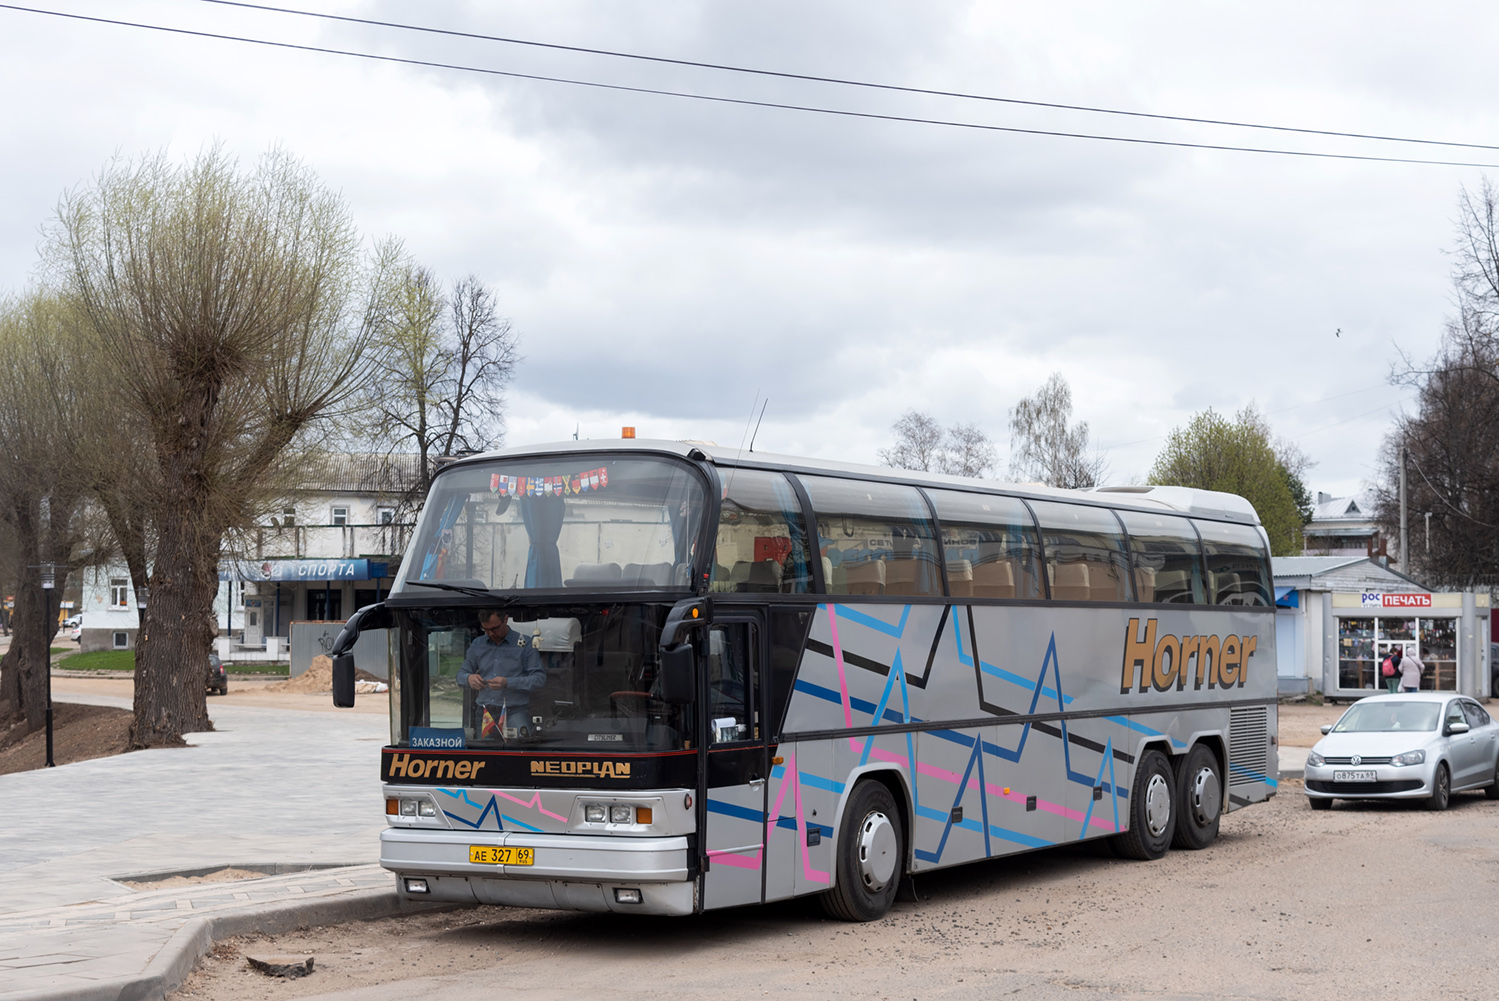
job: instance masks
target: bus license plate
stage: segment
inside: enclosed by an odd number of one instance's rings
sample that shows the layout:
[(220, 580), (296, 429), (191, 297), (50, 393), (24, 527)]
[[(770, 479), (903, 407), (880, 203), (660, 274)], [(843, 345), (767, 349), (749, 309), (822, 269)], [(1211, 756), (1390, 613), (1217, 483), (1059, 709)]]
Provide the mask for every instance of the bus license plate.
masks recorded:
[(534, 864), (534, 849), (525, 847), (470, 846), (470, 863), (485, 864), (530, 866)]
[(1353, 771), (1343, 770), (1334, 772), (1334, 782), (1340, 783), (1357, 782), (1376, 782), (1376, 772), (1372, 770), (1363, 770)]

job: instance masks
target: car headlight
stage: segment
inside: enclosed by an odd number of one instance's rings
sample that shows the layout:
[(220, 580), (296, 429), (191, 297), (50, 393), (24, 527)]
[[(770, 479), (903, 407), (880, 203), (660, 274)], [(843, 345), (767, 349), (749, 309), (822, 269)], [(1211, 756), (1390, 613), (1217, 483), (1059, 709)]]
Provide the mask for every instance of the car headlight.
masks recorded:
[(1314, 750), (1309, 752), (1306, 761), (1307, 766), (1320, 767), (1326, 764), (1325, 758)]
[(1392, 757), (1391, 764), (1397, 766), (1407, 766), (1420, 764), (1424, 763), (1425, 757), (1424, 750), (1414, 750)]

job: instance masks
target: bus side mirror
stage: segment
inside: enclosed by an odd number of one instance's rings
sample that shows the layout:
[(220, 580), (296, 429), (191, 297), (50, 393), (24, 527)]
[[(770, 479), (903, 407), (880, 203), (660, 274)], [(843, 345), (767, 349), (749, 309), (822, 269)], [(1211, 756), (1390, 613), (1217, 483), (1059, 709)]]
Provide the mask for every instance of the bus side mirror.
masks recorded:
[(687, 705), (694, 701), (696, 669), (696, 653), (690, 641), (660, 650), (660, 668), (659, 693), (662, 700), (670, 704)]
[(332, 699), (335, 707), (344, 708), (354, 707), (355, 701), (355, 660), (352, 652), (335, 656), (332, 661)]

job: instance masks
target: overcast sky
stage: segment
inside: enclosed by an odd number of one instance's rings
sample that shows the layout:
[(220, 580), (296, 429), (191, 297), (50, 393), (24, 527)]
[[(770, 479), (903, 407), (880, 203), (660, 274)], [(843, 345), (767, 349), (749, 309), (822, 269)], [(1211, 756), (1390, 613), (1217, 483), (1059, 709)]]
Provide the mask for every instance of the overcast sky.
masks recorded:
[[(91, 177), (114, 154), (135, 158), (163, 147), (185, 158), (217, 139), (248, 163), (273, 143), (295, 152), (347, 198), (364, 233), (399, 235), (413, 255), (449, 279), (473, 272), (497, 288), (526, 355), (510, 400), (509, 444), (619, 434), (741, 443), (755, 399), (770, 400), (755, 449), (872, 462), (904, 409), (980, 424), (1008, 455), (1008, 410), (1059, 370), (1117, 482), (1144, 478), (1167, 434), (1206, 406), (1232, 413), (1252, 401), (1315, 461), (1310, 489), (1347, 494), (1374, 477), (1378, 443), (1410, 393), (1386, 381), (1398, 350), (1429, 355), (1452, 308), (1448, 278), (1457, 194), (1482, 181), (1482, 168), (1357, 162), (1137, 145), (870, 120), (625, 93), (300, 52), (0, 10), (1, 288), (23, 287), (60, 192)], [(282, 0), (289, 7), (572, 45), (1004, 97), (1320, 129), (1499, 145), (1490, 69), (1499, 13), (1495, 4), (1273, 3), (653, 2), (409, 3)], [(510, 71), (873, 113), (1117, 136), (1499, 164), (1499, 151), (1347, 140), (861, 90), (343, 24), (187, 0), (38, 0), (52, 10)]]

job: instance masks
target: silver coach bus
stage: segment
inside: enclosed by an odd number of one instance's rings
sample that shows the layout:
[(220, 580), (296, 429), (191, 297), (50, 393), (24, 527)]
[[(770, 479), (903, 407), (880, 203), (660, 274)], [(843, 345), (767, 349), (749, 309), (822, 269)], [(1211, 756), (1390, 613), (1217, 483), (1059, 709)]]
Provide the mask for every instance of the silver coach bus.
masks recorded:
[[(871, 921), (888, 911), (901, 879), (941, 867), (1102, 836), (1124, 857), (1147, 859), (1213, 842), (1222, 813), (1274, 796), (1276, 712), (1273, 592), (1267, 543), (1251, 505), (1237, 496), (1178, 488), (1061, 491), (655, 440), (524, 447), (454, 461), (438, 474), (390, 596), (353, 616), (335, 648), (335, 703), (353, 704), (352, 643), (362, 629), (390, 629), (392, 742), (381, 753), (387, 821), (380, 854), (402, 893), (431, 900), (678, 915), (815, 893), (837, 918)], [(468, 682), (482, 618), (528, 665), (530, 691), (485, 695)]]

